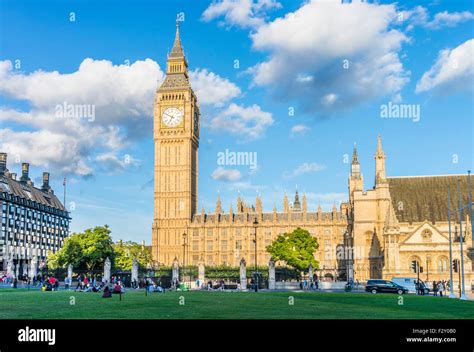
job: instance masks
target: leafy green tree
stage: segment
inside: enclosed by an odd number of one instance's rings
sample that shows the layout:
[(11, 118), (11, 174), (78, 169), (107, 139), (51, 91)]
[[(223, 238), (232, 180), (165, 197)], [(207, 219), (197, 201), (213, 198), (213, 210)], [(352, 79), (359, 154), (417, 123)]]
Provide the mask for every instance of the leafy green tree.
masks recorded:
[(48, 266), (52, 269), (61, 267), (63, 268), (70, 264), (77, 269), (82, 269), (93, 270), (98, 268), (102, 268), (107, 257), (113, 258), (114, 254), (110, 228), (106, 225), (96, 227), (92, 229), (87, 229), (82, 233), (75, 233), (66, 239), (62, 248), (54, 254), (48, 254)]
[(125, 242), (119, 241), (113, 245), (114, 250), (115, 254), (115, 264), (116, 268), (123, 270), (131, 270), (133, 258), (136, 258), (140, 267), (145, 268), (149, 267), (152, 262), (152, 257), (151, 248), (143, 246), (135, 242), (129, 241)]
[(316, 240), (306, 229), (298, 228), (293, 231), (294, 232), (281, 234), (273, 241), (271, 245), (267, 246), (267, 252), (272, 256), (275, 261), (284, 261), (289, 266), (301, 271), (307, 270), (311, 262), (313, 268), (319, 268), (319, 263), (314, 258), (314, 252), (320, 247)]

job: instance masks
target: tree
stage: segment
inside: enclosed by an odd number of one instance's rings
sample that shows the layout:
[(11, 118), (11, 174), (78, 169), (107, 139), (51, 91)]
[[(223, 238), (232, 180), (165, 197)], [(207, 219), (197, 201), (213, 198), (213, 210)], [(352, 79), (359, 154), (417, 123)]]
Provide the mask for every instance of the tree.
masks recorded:
[(48, 255), (48, 266), (52, 269), (61, 267), (63, 268), (70, 264), (77, 269), (83, 269), (92, 270), (102, 267), (107, 257), (113, 258), (114, 253), (112, 245), (113, 243), (110, 235), (111, 231), (107, 225), (96, 227), (92, 229), (87, 229), (82, 233), (75, 233), (66, 239), (63, 247), (57, 253)]
[(313, 268), (319, 268), (319, 263), (314, 258), (314, 252), (320, 247), (316, 239), (305, 229), (298, 228), (293, 231), (294, 232), (281, 234), (273, 241), (271, 245), (267, 247), (267, 251), (275, 261), (284, 261), (289, 266), (301, 271), (307, 270), (311, 262)]
[(115, 264), (116, 268), (123, 270), (131, 270), (133, 258), (137, 259), (139, 267), (146, 268), (152, 263), (152, 259), (151, 248), (143, 246), (135, 242), (129, 241), (125, 242), (119, 241), (113, 245), (114, 250), (115, 254)]

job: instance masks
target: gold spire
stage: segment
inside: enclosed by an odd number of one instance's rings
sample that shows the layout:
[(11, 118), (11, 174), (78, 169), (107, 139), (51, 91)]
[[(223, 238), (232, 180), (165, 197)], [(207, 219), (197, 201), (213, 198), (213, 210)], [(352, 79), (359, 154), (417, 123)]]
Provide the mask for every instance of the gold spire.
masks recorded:
[(179, 26), (179, 22), (177, 19), (176, 24), (176, 33), (174, 42), (173, 47), (169, 56), (170, 57), (184, 57), (184, 52), (181, 44)]

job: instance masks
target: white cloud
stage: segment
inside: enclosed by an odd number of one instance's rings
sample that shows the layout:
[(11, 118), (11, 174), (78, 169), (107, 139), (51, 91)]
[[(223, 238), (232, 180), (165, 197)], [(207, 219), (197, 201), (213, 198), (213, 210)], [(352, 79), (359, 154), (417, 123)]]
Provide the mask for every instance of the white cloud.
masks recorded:
[(140, 164), (138, 160), (134, 158), (130, 155), (126, 154), (120, 157), (113, 153), (107, 152), (109, 153), (105, 153), (97, 155), (95, 159), (101, 168), (102, 169), (107, 172), (111, 172), (122, 171), (129, 167), (133, 166), (137, 166)]
[(218, 107), (220, 107), (230, 100), (240, 95), (241, 91), (235, 84), (224, 78), (205, 69), (197, 69), (190, 72), (190, 78), (192, 86), (198, 98), (201, 105), (212, 105)]
[(289, 177), (296, 177), (304, 174), (317, 172), (325, 170), (327, 167), (323, 165), (316, 163), (309, 163), (305, 162), (297, 167), (290, 173), (285, 174), (284, 176), (288, 178)]
[(311, 129), (307, 126), (303, 124), (296, 124), (298, 125), (294, 125), (291, 129), (291, 134), (295, 135), (296, 134), (302, 134), (310, 130)]
[(265, 22), (265, 11), (273, 9), (281, 8), (281, 4), (274, 0), (216, 0), (203, 12), (202, 19), (207, 22), (220, 17), (224, 17), (224, 21), (219, 23), (222, 25), (245, 27), (255, 28), (261, 25)]
[(208, 126), (211, 130), (228, 132), (233, 135), (240, 136), (250, 139), (256, 139), (262, 137), (269, 126), (273, 124), (274, 121), (271, 113), (263, 111), (261, 109), (258, 105), (254, 104), (248, 107), (241, 106), (234, 103), (231, 103), (228, 108), (219, 113), (208, 122)]
[(214, 170), (211, 176), (214, 180), (218, 180), (222, 181), (233, 182), (240, 180), (242, 176), (240, 171), (236, 169), (226, 169), (222, 167), (218, 167), (218, 168)]
[[(254, 49), (268, 53), (267, 60), (258, 64), (249, 70), (253, 77), (253, 83), (260, 86), (269, 86), (277, 99), (296, 99), (304, 109), (314, 111), (325, 111), (353, 106), (381, 96), (398, 94), (408, 80), (408, 72), (404, 70), (399, 55), (402, 44), (409, 39), (401, 32), (393, 27), (398, 14), (395, 5), (383, 5), (361, 2), (343, 4), (338, 0), (314, 0), (302, 5), (299, 9), (273, 21), (262, 25), (251, 36)], [(301, 79), (309, 76), (312, 79)]]
[(453, 27), (461, 23), (474, 19), (474, 14), (468, 11), (447, 13), (447, 11), (436, 13), (431, 20), (428, 10), (422, 6), (417, 6), (410, 10), (402, 11), (401, 10), (398, 16), (398, 20), (404, 22), (408, 23), (407, 30), (412, 30), (416, 26), (420, 26), (432, 30), (436, 30), (447, 27)]
[(430, 90), (436, 88), (443, 88), (445, 92), (450, 92), (464, 89), (472, 91), (474, 83), (474, 39), (470, 39), (453, 49), (449, 49), (441, 50), (435, 63), (428, 71), (424, 73), (421, 79), (417, 82), (416, 91), (418, 93)]
[(433, 21), (427, 22), (425, 26), (430, 29), (439, 29), (445, 27), (453, 27), (460, 23), (468, 21), (474, 19), (474, 14), (468, 11), (448, 13), (447, 11), (435, 14)]
[[(86, 176), (93, 174), (96, 168), (109, 171), (122, 169), (126, 166), (118, 155), (126, 153), (124, 149), (138, 140), (149, 137), (153, 122), (152, 115), (153, 100), (157, 87), (164, 78), (164, 73), (156, 62), (150, 59), (135, 62), (130, 65), (114, 65), (111, 61), (86, 58), (80, 65), (77, 71), (71, 73), (49, 72), (40, 70), (27, 74), (15, 71), (10, 61), (0, 61), (0, 94), (18, 101), (25, 101), (29, 103), (29, 111), (20, 111), (4, 106), (0, 108), (0, 120), (2, 124), (0, 144), (0, 150), (10, 154), (19, 155), (22, 161), (28, 161), (33, 165), (47, 167), (53, 173), (68, 173)], [(190, 72), (197, 93), (202, 99), (201, 104), (218, 105), (240, 94), (239, 88), (227, 80), (205, 69)], [(69, 117), (57, 117), (58, 107), (72, 108), (85, 107), (89, 108)], [(9, 122), (25, 126), (23, 132), (6, 128)], [(93, 113), (93, 117), (82, 115), (85, 111)]]

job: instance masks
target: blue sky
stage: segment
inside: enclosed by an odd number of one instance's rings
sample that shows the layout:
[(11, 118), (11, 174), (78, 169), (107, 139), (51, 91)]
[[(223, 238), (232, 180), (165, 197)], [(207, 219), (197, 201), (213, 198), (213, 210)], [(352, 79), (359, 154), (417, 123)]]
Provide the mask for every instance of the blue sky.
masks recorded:
[[(473, 10), (470, 1), (370, 2), (364, 4), (314, 1), (309, 2), (264, 0), (174, 1), (40, 1), (1, 1), (0, 30), (0, 149), (9, 153), (8, 167), (15, 172), (20, 172), (19, 162), (30, 162), (32, 177), (39, 185), (42, 171), (51, 171), (53, 188), (62, 199), (62, 179), (66, 174), (69, 181), (67, 202), (72, 211), (72, 232), (103, 224), (111, 225), (114, 238), (151, 242), (153, 161), (152, 116), (153, 93), (162, 77), (168, 51), (174, 39), (176, 14), (184, 13), (181, 37), (192, 73), (191, 80), (201, 102), (202, 122), (199, 155), (199, 207), (213, 212), (218, 191), (227, 212), (231, 203), (235, 206), (238, 190), (249, 203), (254, 201), (257, 191), (262, 195), (264, 210), (271, 210), (275, 201), (280, 210), (285, 190), (292, 197), (296, 186), (308, 194), (310, 209), (315, 210), (319, 201), (325, 209), (346, 199), (349, 165), (346, 161), (356, 141), (366, 188), (373, 187), (376, 138), (380, 132), (387, 157), (387, 173), (391, 176), (463, 173), (472, 167), (473, 105)], [(95, 121), (58, 119), (54, 107), (63, 103), (96, 105)], [(226, 150), (257, 153), (258, 167), (217, 165), (217, 154)], [(412, 117), (385, 119), (380, 116), (381, 106), (389, 103), (414, 105), (420, 109), (419, 122)]]

